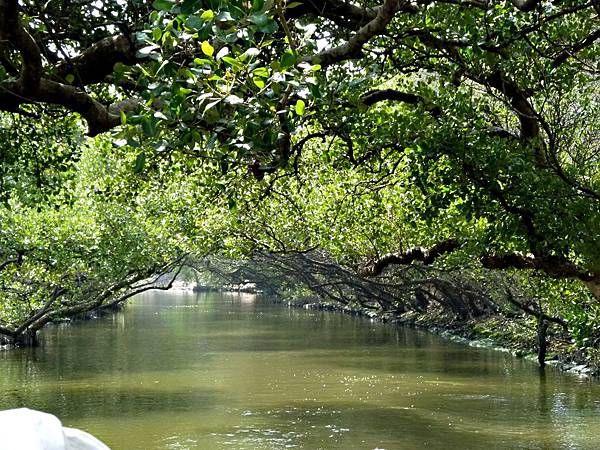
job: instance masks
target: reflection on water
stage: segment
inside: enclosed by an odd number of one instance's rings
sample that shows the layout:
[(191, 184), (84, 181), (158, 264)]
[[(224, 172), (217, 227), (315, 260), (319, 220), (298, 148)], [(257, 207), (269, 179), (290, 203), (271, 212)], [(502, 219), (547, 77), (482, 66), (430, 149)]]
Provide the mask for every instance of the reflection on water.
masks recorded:
[(43, 334), (44, 345), (38, 349), (0, 351), (0, 409), (24, 406), (57, 414), (66, 425), (89, 430), (117, 450), (178, 449), (389, 449), (484, 449), (600, 449), (600, 385), (550, 371), (541, 378), (535, 365), (504, 353), (452, 344), (429, 334), (339, 314), (300, 310), (256, 301), (252, 295), (171, 293), (160, 292), (141, 295), (122, 312), (94, 321), (47, 328)]

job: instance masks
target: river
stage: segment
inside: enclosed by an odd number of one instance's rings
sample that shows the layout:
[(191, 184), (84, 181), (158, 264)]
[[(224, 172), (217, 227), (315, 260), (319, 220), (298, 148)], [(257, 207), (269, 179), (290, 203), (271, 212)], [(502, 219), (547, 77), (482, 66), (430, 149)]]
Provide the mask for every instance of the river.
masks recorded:
[(422, 449), (600, 449), (600, 385), (549, 369), (541, 377), (535, 364), (498, 351), (472, 348), (427, 333), (335, 313), (290, 308), (258, 300), (250, 294), (198, 294), (182, 292), (155, 292), (138, 296), (123, 311), (96, 320), (49, 327), (42, 332), (43, 345), (35, 349), (0, 351), (0, 409), (25, 406), (57, 414), (66, 425), (92, 432), (115, 450), (186, 449)]

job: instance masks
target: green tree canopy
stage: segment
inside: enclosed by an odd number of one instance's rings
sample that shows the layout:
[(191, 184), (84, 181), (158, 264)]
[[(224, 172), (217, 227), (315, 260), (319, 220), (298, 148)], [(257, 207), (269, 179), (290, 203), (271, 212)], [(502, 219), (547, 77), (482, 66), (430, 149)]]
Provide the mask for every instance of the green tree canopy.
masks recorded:
[[(457, 256), (486, 269), (531, 269), (551, 278), (579, 280), (600, 298), (600, 197), (599, 96), (600, 8), (597, 1), (484, 0), (282, 1), (171, 0), (79, 3), (0, 0), (0, 109), (5, 111), (3, 138), (15, 143), (3, 162), (3, 200), (10, 205), (7, 189), (33, 205), (38, 201), (77, 207), (78, 190), (60, 188), (76, 179), (75, 161), (92, 164), (112, 140), (111, 156), (125, 169), (95, 189), (95, 198), (119, 209), (136, 197), (136, 209), (153, 227), (173, 212), (185, 225), (175, 227), (189, 251), (223, 248), (232, 255), (247, 254), (259, 247), (283, 252), (321, 247), (362, 274), (374, 276), (393, 264), (428, 263)], [(77, 136), (74, 112), (86, 123), (88, 136), (98, 136), (85, 154), (65, 136)], [(32, 120), (27, 136), (44, 143), (37, 153), (19, 153), (25, 139), (14, 129), (25, 118)], [(159, 192), (168, 192), (175, 180), (186, 181), (180, 200), (148, 201)], [(63, 136), (52, 136), (49, 122), (62, 123)], [(2, 247), (4, 262), (19, 257)]]

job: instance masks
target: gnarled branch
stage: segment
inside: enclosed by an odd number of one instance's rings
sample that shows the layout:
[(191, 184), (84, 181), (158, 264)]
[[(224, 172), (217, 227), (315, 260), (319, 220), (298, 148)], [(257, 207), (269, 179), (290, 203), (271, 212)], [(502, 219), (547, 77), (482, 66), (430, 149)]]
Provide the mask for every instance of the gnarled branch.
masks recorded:
[(361, 97), (361, 102), (367, 106), (371, 106), (382, 101), (398, 101), (413, 105), (422, 104), (427, 111), (431, 113), (432, 116), (436, 118), (442, 115), (442, 111), (437, 105), (429, 105), (421, 96), (392, 89), (383, 89), (381, 90), (377, 90), (369, 91)]
[(375, 276), (379, 275), (390, 265), (406, 265), (416, 261), (420, 262), (424, 265), (431, 265), (437, 258), (446, 254), (452, 252), (460, 247), (460, 242), (455, 239), (449, 239), (440, 242), (428, 249), (421, 247), (414, 247), (403, 252), (391, 253), (385, 255), (379, 258), (368, 266), (360, 271), (361, 275), (366, 276)]
[(133, 64), (136, 60), (135, 49), (132, 44), (131, 37), (123, 35), (118, 35), (105, 38), (96, 43), (84, 51), (79, 55), (67, 61), (58, 64), (56, 68), (56, 75), (60, 80), (64, 80), (71, 73), (75, 78), (75, 83), (83, 86), (101, 82), (109, 75), (113, 73), (114, 65), (118, 63), (129, 64)]
[(386, 0), (379, 10), (374, 19), (361, 28), (344, 44), (324, 51), (308, 58), (308, 60), (315, 64), (319, 64), (324, 67), (346, 60), (358, 57), (363, 46), (374, 36), (384, 33), (387, 26), (391, 21), (403, 2), (400, 0)]
[(55, 72), (48, 78), (44, 77), (41, 53), (39, 46), (20, 21), (17, 4), (15, 0), (0, 0), (0, 40), (11, 44), (21, 54), (22, 66), (17, 80), (0, 84), (0, 111), (21, 112), (20, 106), (24, 104), (45, 103), (60, 105), (80, 114), (88, 123), (89, 128), (88, 135), (93, 136), (111, 129), (120, 124), (119, 109), (109, 107), (101, 103), (80, 87), (63, 82), (69, 73), (75, 76), (76, 85), (83, 86), (102, 81), (113, 69), (116, 62), (130, 63), (135, 60), (135, 51), (128, 37), (121, 35), (104, 39), (93, 45), (78, 56), (57, 66)]
[(569, 261), (561, 257), (553, 256), (542, 256), (524, 255), (520, 253), (510, 253), (502, 255), (483, 255), (480, 259), (482, 266), (489, 269), (501, 270), (508, 269), (534, 269), (539, 270), (552, 277), (557, 278), (571, 278), (578, 279), (582, 281), (590, 281), (594, 279), (594, 274), (583, 271)]
[(285, 2), (288, 4), (295, 3), (294, 7), (290, 8), (286, 7), (285, 16), (288, 19), (298, 18), (307, 15), (312, 15), (322, 17), (330, 20), (340, 26), (349, 26), (356, 29), (361, 27), (374, 19), (377, 15), (377, 9), (373, 8), (362, 8), (353, 4), (337, 0), (326, 0), (322, 1), (308, 0), (298, 2), (294, 1)]
[(552, 62), (551, 66), (555, 68), (561, 65), (571, 57), (582, 50), (591, 46), (600, 38), (600, 29), (597, 30), (588, 35), (586, 38), (561, 52)]

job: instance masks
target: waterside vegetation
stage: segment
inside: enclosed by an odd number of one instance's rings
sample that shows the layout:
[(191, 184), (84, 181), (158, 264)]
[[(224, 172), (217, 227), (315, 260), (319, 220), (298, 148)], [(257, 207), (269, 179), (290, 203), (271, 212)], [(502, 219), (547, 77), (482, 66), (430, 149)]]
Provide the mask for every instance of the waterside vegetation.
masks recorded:
[(481, 0), (287, 1), (171, 0), (79, 3), (0, 0), (0, 334), (6, 342), (29, 345), (44, 324), (115, 305), (148, 288), (169, 288), (183, 266), (256, 283), (279, 293), (316, 296), (322, 301), (403, 317), (443, 317), (491, 330), (519, 319), (543, 366), (549, 348), (597, 366), (600, 358), (600, 89), (600, 6), (597, 1)]

